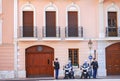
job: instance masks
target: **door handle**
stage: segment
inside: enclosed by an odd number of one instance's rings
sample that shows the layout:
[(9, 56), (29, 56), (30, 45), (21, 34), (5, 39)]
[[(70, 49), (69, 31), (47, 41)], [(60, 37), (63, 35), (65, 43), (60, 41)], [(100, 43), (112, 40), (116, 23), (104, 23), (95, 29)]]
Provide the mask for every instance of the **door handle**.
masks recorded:
[(50, 64), (50, 60), (48, 58), (48, 64)]

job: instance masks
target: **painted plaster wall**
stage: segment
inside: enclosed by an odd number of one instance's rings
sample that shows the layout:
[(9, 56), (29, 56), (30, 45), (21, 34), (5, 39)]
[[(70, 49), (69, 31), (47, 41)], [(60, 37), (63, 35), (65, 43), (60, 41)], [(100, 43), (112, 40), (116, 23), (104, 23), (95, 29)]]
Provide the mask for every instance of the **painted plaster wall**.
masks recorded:
[(0, 79), (3, 78), (13, 78), (14, 76), (14, 46), (13, 41), (14, 43), (13, 39), (14, 41), (14, 31), (13, 33), (14, 26), (13, 28), (14, 20), (13, 22), (14, 16), (14, 11), (13, 13), (14, 8), (13, 5), (14, 7), (14, 2), (13, 2), (14, 0), (2, 0), (2, 13), (1, 17), (2, 21), (2, 43), (0, 45)]
[(14, 41), (13, 36), (14, 36), (13, 33), (14, 35), (13, 28), (14, 28), (13, 25), (14, 22), (13, 21), (14, 16), (13, 11), (13, 4), (14, 4), (13, 0), (2, 0), (3, 5), (2, 6), (3, 10), (2, 8), (2, 15), (3, 13), (2, 17), (3, 21), (2, 19), (2, 40), (3, 38), (2, 43), (0, 46), (0, 61), (1, 59), (0, 64), (0, 68), (1, 72), (3, 70), (13, 70), (14, 68), (14, 54), (13, 39)]
[(8, 43), (12, 44), (14, 39), (13, 38), (14, 34), (13, 29), (14, 28), (13, 25), (14, 21), (13, 23), (14, 15), (14, 10), (13, 12), (14, 8), (14, 4), (13, 0), (8, 0), (10, 1), (6, 0), (3, 0), (3, 43)]

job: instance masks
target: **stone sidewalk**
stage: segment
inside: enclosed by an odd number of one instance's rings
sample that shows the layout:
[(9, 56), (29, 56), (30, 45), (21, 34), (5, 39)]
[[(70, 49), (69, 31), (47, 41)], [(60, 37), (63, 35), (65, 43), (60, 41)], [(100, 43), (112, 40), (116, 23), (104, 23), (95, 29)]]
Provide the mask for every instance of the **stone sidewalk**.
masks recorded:
[(112, 80), (116, 81), (120, 81), (120, 79), (62, 79), (54, 80), (56, 79), (52, 80), (46, 80), (34, 79), (27, 79), (23, 80), (0, 80), (1, 81), (114, 81)]
[(34, 78), (21, 78), (7, 79), (0, 79), (0, 81), (57, 81), (57, 80), (60, 81), (75, 81), (73, 80), (78, 81), (84, 81), (82, 80), (90, 81), (94, 81), (92, 80), (96, 81), (100, 81), (98, 80), (103, 81), (113, 81), (114, 78), (114, 81), (120, 81), (120, 75), (116, 76), (111, 76), (101, 77), (97, 77), (97, 79), (82, 79), (78, 78), (74, 79), (66, 79), (60, 78), (56, 80), (55, 79), (52, 77), (48, 77)]

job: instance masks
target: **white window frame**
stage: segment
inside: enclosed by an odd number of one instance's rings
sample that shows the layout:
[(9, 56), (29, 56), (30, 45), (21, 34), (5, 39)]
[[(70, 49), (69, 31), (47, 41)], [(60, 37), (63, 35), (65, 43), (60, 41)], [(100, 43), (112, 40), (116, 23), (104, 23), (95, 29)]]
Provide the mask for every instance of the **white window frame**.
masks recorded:
[[(49, 4), (44, 7), (44, 11), (43, 15), (44, 15), (43, 19), (44, 23), (43, 24), (46, 28), (46, 11), (55, 11), (56, 13), (55, 17), (56, 15), (56, 26), (60, 26), (58, 24), (58, 9), (55, 4), (54, 5), (51, 1)], [(45, 28), (44, 31), (45, 33)]]
[[(36, 24), (36, 12), (35, 7), (30, 3), (28, 2), (22, 6), (20, 12), (20, 26), (23, 26), (23, 11), (33, 11), (34, 20), (33, 21), (34, 27), (38, 26)], [(35, 32), (35, 27), (34, 30)], [(35, 34), (35, 33), (34, 32), (34, 34)], [(21, 36), (22, 36), (22, 35), (21, 34)]]
[(34, 6), (30, 3), (28, 3), (24, 4), (21, 8), (21, 12), (20, 19), (21, 17), (20, 22), (21, 20), (20, 25), (23, 26), (23, 11), (33, 11), (34, 15), (34, 26), (36, 26), (36, 11)]
[(43, 15), (44, 13), (44, 20), (43, 18), (44, 22), (44, 26), (46, 26), (46, 11), (55, 11), (56, 13), (56, 26), (60, 26), (58, 24), (58, 9), (55, 4), (54, 5), (51, 1), (46, 7), (45, 5), (44, 11)]
[(73, 3), (69, 5), (68, 5), (66, 9), (66, 26), (68, 26), (68, 11), (77, 11), (78, 13), (78, 26), (81, 26), (80, 19), (81, 21), (80, 14), (80, 9), (78, 5), (74, 3)]
[(120, 13), (119, 8), (115, 3), (111, 3), (106, 9), (106, 27), (108, 27), (108, 12), (117, 12), (117, 23), (119, 27), (120, 25), (120, 16), (119, 18)]

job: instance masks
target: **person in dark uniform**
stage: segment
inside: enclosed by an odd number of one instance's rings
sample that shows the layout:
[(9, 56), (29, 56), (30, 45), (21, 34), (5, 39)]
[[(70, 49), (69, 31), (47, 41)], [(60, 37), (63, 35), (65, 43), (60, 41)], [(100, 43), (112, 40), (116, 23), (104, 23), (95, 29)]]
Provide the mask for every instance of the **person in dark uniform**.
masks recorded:
[(59, 70), (60, 66), (58, 59), (59, 58), (55, 58), (54, 64), (55, 74), (55, 79), (58, 79)]
[(93, 78), (96, 78), (98, 66), (98, 61), (97, 63), (96, 58), (93, 58), (93, 60), (91, 64), (91, 65), (93, 68)]

